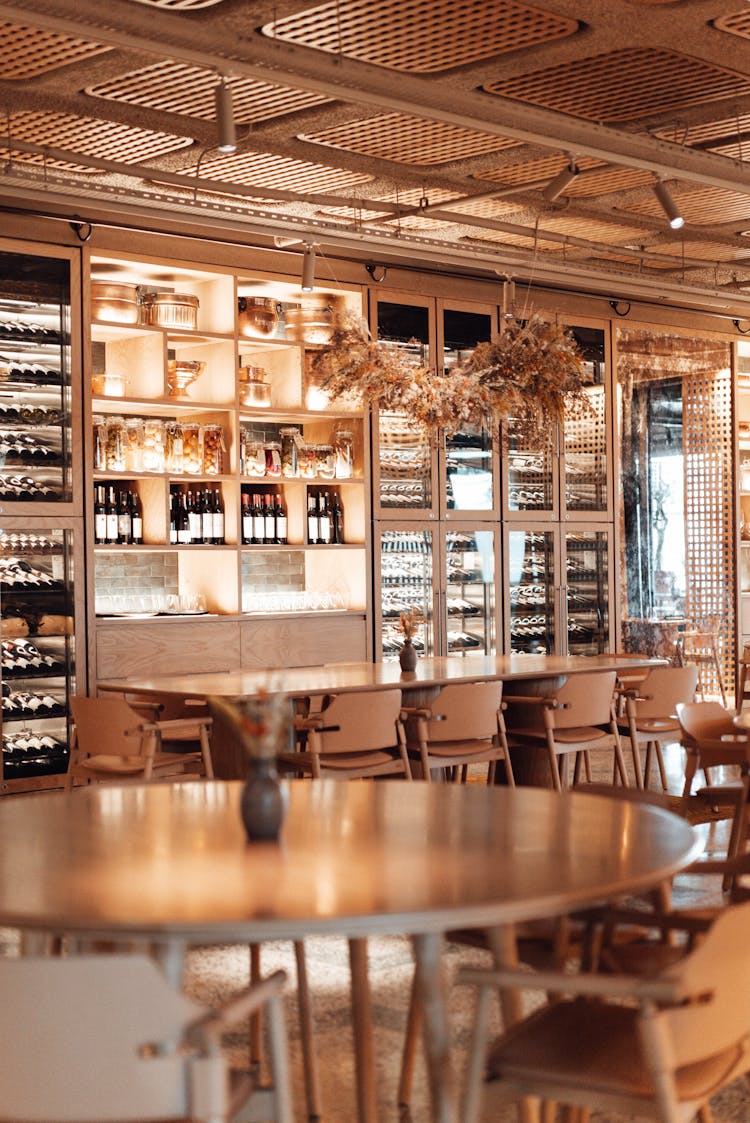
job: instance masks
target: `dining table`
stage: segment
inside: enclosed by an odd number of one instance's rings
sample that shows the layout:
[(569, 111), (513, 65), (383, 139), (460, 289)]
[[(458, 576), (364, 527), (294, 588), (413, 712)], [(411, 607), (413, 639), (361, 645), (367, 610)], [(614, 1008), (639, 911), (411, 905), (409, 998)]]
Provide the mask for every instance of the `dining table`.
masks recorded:
[(249, 943), (280, 939), (298, 941), (314, 935), (335, 935), (349, 940), (356, 1050), (356, 1117), (360, 1123), (376, 1123), (377, 1098), (365, 946), (368, 936), (409, 935), (413, 944), (417, 989), (425, 1014), (425, 1047), (434, 1123), (458, 1123), (460, 1118), (441, 956), (446, 930), (484, 927), (512, 963), (516, 922), (564, 915), (577, 908), (654, 887), (690, 863), (702, 848), (697, 835), (683, 819), (652, 805), (576, 791), (423, 783), (411, 781), (285, 781), (286, 816), (278, 842), (249, 842), (240, 816), (241, 782), (195, 780), (171, 783), (94, 785), (68, 792), (46, 792), (0, 801), (0, 925), (19, 929), (28, 937), (49, 932), (110, 941), (147, 941), (174, 980), (179, 978), (186, 951), (193, 945)]

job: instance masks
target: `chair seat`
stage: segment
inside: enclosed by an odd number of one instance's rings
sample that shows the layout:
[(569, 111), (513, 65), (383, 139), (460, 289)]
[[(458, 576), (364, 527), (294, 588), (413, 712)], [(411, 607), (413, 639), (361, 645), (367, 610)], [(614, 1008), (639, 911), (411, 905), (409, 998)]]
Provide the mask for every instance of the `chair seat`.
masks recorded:
[[(487, 1076), (500, 1075), (511, 1082), (517, 1073), (526, 1085), (537, 1084), (540, 1096), (546, 1087), (576, 1090), (582, 1086), (601, 1092), (603, 1099), (614, 1088), (647, 1102), (654, 1096), (654, 1084), (644, 1064), (634, 1064), (632, 1059), (640, 1054), (637, 1029), (637, 1011), (633, 1008), (580, 999), (552, 1003), (511, 1031), (489, 1051)], [(699, 1062), (682, 1067), (675, 1073), (678, 1099), (685, 1101), (703, 1098), (727, 1083), (727, 1074), (734, 1069), (739, 1076), (747, 1067), (749, 1054), (747, 1044), (743, 1050), (733, 1046)], [(564, 1100), (564, 1092), (557, 1097)]]
[[(360, 769), (370, 775), (374, 769), (384, 774), (391, 772), (403, 773), (403, 765), (398, 753), (385, 750), (372, 750), (368, 752), (325, 754), (318, 754), (318, 761), (321, 772), (338, 773), (345, 774), (351, 778), (355, 778)], [(287, 770), (308, 770), (312, 768), (313, 754), (305, 751), (281, 754), (278, 762)]]
[[(430, 742), (429, 757), (445, 759), (453, 759), (465, 757), (478, 761), (483, 759), (496, 758), (498, 749), (496, 745), (488, 738), (484, 752), (478, 745), (476, 740), (468, 741), (442, 742)], [(410, 755), (419, 760), (420, 752), (418, 746), (409, 745), (408, 750)]]
[[(679, 735), (680, 731), (679, 723), (676, 718), (664, 718), (644, 718), (636, 720), (634, 726), (637, 732), (645, 734), (651, 734), (655, 737), (668, 733), (674, 732)], [(627, 720), (620, 719), (618, 722), (621, 731), (627, 735), (629, 731), (629, 724)]]
[(101, 772), (124, 775), (140, 775), (144, 770), (142, 761), (136, 758), (104, 754), (91, 756), (80, 762), (78, 766), (82, 770), (94, 772)]

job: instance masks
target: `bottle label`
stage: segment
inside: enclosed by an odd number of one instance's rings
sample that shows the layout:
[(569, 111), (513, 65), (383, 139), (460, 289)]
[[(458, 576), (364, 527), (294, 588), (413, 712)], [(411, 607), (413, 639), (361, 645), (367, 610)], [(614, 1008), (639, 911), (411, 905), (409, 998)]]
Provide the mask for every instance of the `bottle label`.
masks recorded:
[(253, 515), (253, 536), (256, 540), (261, 541), (263, 540), (265, 532), (265, 520), (263, 515)]
[(278, 539), (283, 542), (287, 537), (287, 515), (277, 515), (276, 520), (276, 530)]
[(95, 517), (95, 539), (100, 542), (106, 540), (107, 534), (107, 518), (106, 513), (97, 513)]
[(204, 541), (209, 541), (213, 535), (213, 514), (210, 512), (203, 512), (201, 518), (201, 531)]
[(213, 534), (214, 541), (220, 542), (224, 537), (224, 516), (223, 512), (213, 512), (212, 516)]
[(308, 515), (308, 539), (309, 543), (316, 543), (318, 539), (318, 519), (317, 515)]
[(138, 516), (134, 516), (132, 520), (132, 534), (134, 539), (138, 541), (142, 539), (143, 530), (142, 517)]
[(265, 514), (264, 519), (264, 532), (266, 540), (273, 540), (276, 532), (275, 517), (273, 514)]
[(117, 514), (107, 514), (106, 516), (107, 538), (111, 541), (116, 541), (118, 534), (118, 518)]

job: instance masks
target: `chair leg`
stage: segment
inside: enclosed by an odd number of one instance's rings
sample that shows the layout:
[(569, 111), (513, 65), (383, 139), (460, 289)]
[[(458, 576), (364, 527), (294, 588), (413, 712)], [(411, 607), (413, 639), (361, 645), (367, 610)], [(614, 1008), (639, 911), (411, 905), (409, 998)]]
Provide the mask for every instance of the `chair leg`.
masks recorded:
[[(251, 1070), (258, 1071), (262, 1063), (263, 1056), (262, 1041), (262, 1016), (261, 1011), (257, 1010), (250, 1016), (249, 1034), (248, 1038), (249, 1046), (249, 1062)], [(250, 983), (259, 983), (261, 976), (261, 949), (259, 944), (254, 943), (249, 945), (250, 963)]]
[(666, 792), (668, 789), (668, 783), (665, 764), (660, 741), (654, 740), (653, 746), (658, 768), (662, 790)]
[(294, 941), (294, 948), (296, 964), (299, 1016), (308, 1118), (312, 1120), (322, 1117), (322, 1101), (318, 1068), (314, 1045), (314, 1027), (311, 998), (308, 980), (304, 941)]
[(414, 1072), (422, 1022), (422, 1011), (416, 984), (416, 975), (413, 976), (402, 1057), (398, 1088), (398, 1108), (405, 1108), (409, 1107)]

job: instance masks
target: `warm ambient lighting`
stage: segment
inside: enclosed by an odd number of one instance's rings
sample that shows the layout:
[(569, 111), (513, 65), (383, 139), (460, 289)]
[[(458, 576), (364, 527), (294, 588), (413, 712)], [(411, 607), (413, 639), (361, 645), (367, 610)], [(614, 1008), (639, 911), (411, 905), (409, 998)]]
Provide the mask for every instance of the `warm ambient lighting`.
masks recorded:
[(314, 288), (315, 262), (315, 251), (313, 245), (306, 242), (304, 252), (301, 288), (303, 292), (312, 292)]
[(676, 230), (682, 228), (685, 221), (678, 208), (676, 203), (664, 182), (660, 180), (654, 183), (653, 188), (655, 194), (663, 210), (669, 221), (670, 227)]
[(550, 182), (544, 190), (543, 195), (547, 202), (554, 202), (566, 190), (579, 174), (579, 169), (572, 159)]
[(219, 134), (218, 151), (229, 155), (237, 150), (237, 141), (234, 114), (232, 91), (226, 81), (222, 80), (215, 88), (216, 117)]

